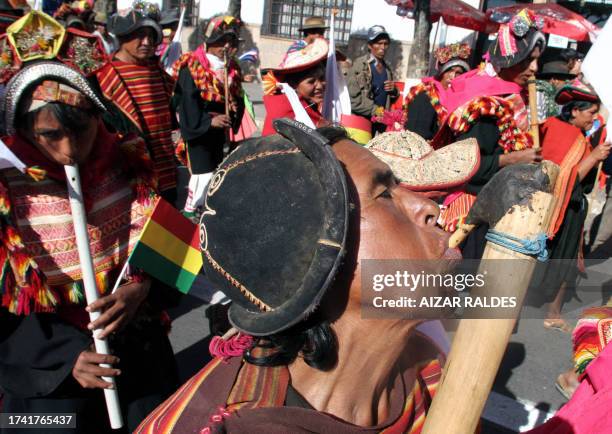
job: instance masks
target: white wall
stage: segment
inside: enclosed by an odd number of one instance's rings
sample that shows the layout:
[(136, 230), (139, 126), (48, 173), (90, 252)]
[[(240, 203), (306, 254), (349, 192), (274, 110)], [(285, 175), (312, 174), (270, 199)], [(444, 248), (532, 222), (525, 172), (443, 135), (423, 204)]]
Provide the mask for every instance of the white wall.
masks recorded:
[[(122, 10), (131, 8), (131, 7), (134, 2), (134, 0), (117, 0), (117, 8), (118, 10)], [(146, 0), (152, 3), (153, 3), (157, 4), (160, 9), (162, 8), (162, 1), (164, 0)]]
[[(448, 29), (446, 41), (447, 45), (449, 43), (457, 42), (461, 41), (470, 36), (474, 34), (475, 32), (469, 30), (456, 27), (449, 26)], [(481, 0), (462, 0), (466, 3), (478, 9)]]
[(383, 25), (389, 33), (392, 39), (408, 41), (412, 40), (414, 31), (414, 20), (407, 19), (396, 15), (396, 7), (387, 4), (385, 0), (354, 0), (353, 17), (351, 28), (351, 33), (367, 33), (367, 29), (374, 25)]
[[(383, 24), (393, 39), (405, 41), (412, 41), (414, 30), (414, 20), (407, 18), (401, 17), (396, 14), (396, 7), (387, 4), (385, 0), (355, 0), (354, 5), (353, 18), (351, 30), (352, 33), (365, 33), (370, 26), (377, 24)], [(446, 43), (458, 42), (474, 33), (470, 30), (449, 26), (446, 38)], [(479, 0), (464, 0), (464, 2), (478, 8), (479, 4)], [(437, 23), (434, 23), (432, 28), (431, 37), (432, 42), (435, 35)]]
[[(242, 0), (241, 17), (243, 21), (249, 24), (262, 24), (264, 4), (264, 0)], [(202, 19), (211, 17), (216, 14), (223, 13), (227, 11), (229, 0), (200, 0), (200, 11), (199, 15)]]
[[(366, 33), (368, 28), (376, 24), (383, 24), (394, 40), (411, 41), (413, 37), (414, 27), (414, 20), (401, 17), (396, 14), (396, 8), (387, 4), (385, 0), (355, 0), (351, 30), (352, 33)], [(243, 21), (250, 24), (262, 24), (263, 18), (264, 0), (243, 0), (241, 13)], [(200, 18), (207, 18), (216, 14), (226, 12), (230, 0), (200, 0)], [(453, 27), (448, 27), (446, 42), (450, 43), (459, 41), (473, 33), (469, 30)], [(478, 8), (479, 0), (463, 0), (469, 4)], [(431, 38), (433, 39), (437, 23), (433, 25)]]

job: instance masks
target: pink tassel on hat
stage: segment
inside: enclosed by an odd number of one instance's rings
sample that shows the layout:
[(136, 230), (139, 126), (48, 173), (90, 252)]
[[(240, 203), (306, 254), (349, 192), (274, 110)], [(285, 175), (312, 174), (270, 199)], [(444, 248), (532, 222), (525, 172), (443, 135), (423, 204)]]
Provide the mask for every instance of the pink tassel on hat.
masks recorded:
[(222, 337), (218, 336), (214, 336), (211, 341), (209, 347), (209, 352), (213, 357), (222, 358), (224, 362), (233, 357), (243, 356), (244, 351), (252, 347), (254, 340), (252, 336), (240, 333), (237, 329), (232, 328)]

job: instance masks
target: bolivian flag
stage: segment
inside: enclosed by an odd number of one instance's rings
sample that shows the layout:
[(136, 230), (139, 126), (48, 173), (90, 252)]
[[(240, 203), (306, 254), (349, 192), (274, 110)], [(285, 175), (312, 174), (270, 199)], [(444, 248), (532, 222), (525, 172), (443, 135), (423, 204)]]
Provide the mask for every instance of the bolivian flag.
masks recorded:
[(202, 266), (202, 259), (200, 248), (198, 227), (167, 202), (160, 198), (151, 216), (144, 227), (139, 240), (135, 246), (129, 259), (129, 263), (140, 268), (148, 274), (168, 285), (176, 288), (186, 294), (191, 287)]
[(371, 133), (372, 123), (363, 117), (358, 115), (344, 115), (343, 113), (340, 124), (344, 127), (348, 134), (349, 138), (360, 144), (365, 145), (372, 139), (372, 131)]

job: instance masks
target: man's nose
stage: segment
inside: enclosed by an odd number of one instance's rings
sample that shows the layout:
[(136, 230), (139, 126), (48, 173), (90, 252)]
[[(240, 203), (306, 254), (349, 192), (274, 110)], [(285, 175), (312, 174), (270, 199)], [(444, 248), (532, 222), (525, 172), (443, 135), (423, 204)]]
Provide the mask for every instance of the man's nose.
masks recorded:
[(436, 225), (440, 214), (440, 210), (437, 204), (431, 200), (417, 193), (402, 187), (399, 187), (395, 189), (394, 193), (398, 195), (405, 213), (406, 213), (411, 220), (421, 227), (432, 226)]

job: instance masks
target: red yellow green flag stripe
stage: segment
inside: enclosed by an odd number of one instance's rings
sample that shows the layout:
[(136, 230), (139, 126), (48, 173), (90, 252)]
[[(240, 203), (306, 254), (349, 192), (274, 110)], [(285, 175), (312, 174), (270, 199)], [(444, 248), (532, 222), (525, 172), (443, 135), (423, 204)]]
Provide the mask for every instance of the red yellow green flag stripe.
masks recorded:
[(139, 240), (133, 250), (129, 260), (130, 264), (140, 268), (148, 274), (168, 285), (176, 288), (186, 294), (191, 287), (202, 266), (202, 259), (199, 247), (199, 240), (198, 227), (163, 199), (159, 199), (157, 204), (149, 220), (144, 227)]
[(342, 115), (341, 124), (345, 129), (351, 139), (360, 144), (364, 145), (368, 143), (372, 138), (371, 128), (372, 128), (371, 122), (365, 118), (358, 115)]

